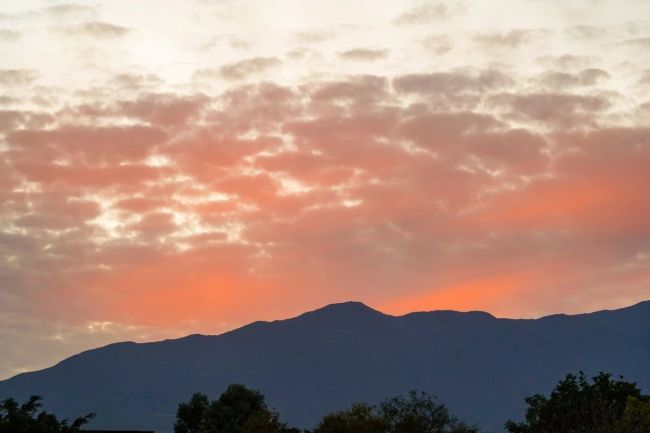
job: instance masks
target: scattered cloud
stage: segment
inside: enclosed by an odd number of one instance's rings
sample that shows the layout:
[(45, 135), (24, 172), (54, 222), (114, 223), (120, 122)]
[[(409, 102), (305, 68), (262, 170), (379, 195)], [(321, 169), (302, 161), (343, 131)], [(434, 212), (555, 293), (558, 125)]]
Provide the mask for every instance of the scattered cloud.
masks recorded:
[(520, 118), (522, 117), (545, 123), (547, 126), (564, 128), (592, 126), (597, 123), (598, 114), (610, 106), (610, 102), (605, 97), (597, 96), (562, 93), (504, 94), (493, 96), (492, 101), (497, 104), (509, 106), (513, 116)]
[(382, 49), (356, 48), (355, 49), (347, 50), (340, 53), (339, 57), (345, 60), (368, 61), (373, 61), (381, 59), (387, 57), (390, 51)]
[(547, 29), (517, 29), (506, 32), (491, 32), (479, 34), (473, 37), (474, 42), (488, 49), (509, 49), (516, 48), (535, 42), (543, 41), (544, 39), (549, 37), (553, 32)]
[[(195, 318), (201, 323), (235, 305), (241, 293), (291, 293), (308, 282), (321, 288), (353, 285), (370, 296), (408, 286), (417, 292), (430, 274), (475, 262), (476, 279), (488, 278), (496, 262), (519, 263), (540, 280), (532, 288), (561, 283), (536, 267), (556, 266), (548, 257), (571, 254), (574, 275), (587, 267), (625, 259), (629, 250), (616, 257), (579, 258), (584, 248), (606, 251), (647, 229), (645, 202), (631, 199), (645, 190), (649, 151), (643, 128), (600, 126), (599, 118), (611, 104), (604, 97), (559, 93), (510, 93), (520, 79), (496, 70), (458, 69), (400, 76), (349, 76), (334, 80), (314, 80), (293, 88), (273, 84), (237, 85), (218, 95), (149, 93), (102, 103), (102, 97), (66, 107), (66, 116), (72, 121), (45, 128), (17, 126), (22, 114), (7, 112), (5, 126), (9, 150), (4, 152), (0, 178), (6, 246), (0, 271), (18, 287), (31, 287), (47, 277), (52, 291), (34, 293), (22, 308), (39, 308), (45, 316), (55, 294), (79, 298), (79, 306), (68, 312), (79, 323), (112, 321), (154, 328)], [(450, 105), (443, 111), (427, 102), (443, 95)], [(127, 76), (110, 81), (133, 84), (149, 78)], [(484, 101), (467, 108), (465, 96), (481, 95)], [(462, 284), (459, 276), (445, 275), (445, 285)], [(566, 249), (575, 237), (591, 240)], [(288, 309), (263, 296), (261, 302)], [(173, 309), (183, 299), (188, 311)], [(201, 305), (187, 304), (187, 299), (201, 299)], [(145, 302), (152, 314), (141, 314)], [(235, 310), (225, 318), (236, 322)], [(573, 76), (604, 75), (601, 71)], [(110, 302), (102, 294), (111, 291)]]
[(331, 31), (321, 30), (315, 30), (311, 31), (300, 32), (295, 34), (295, 38), (298, 43), (308, 45), (320, 43), (326, 41), (335, 37), (335, 33)]
[(406, 93), (447, 94), (451, 96), (459, 92), (481, 92), (489, 89), (502, 88), (512, 85), (514, 81), (512, 78), (505, 74), (496, 70), (462, 70), (453, 72), (436, 72), (425, 74), (411, 74), (400, 76), (394, 79), (393, 85), (397, 91)]
[[(616, 14), (581, 8), (580, 25), (567, 27), (577, 9), (541, 2), (510, 10), (508, 23), (483, 3), (416, 1), (369, 10), (365, 2), (309, 8), (293, 0), (286, 9), (228, 2), (178, 10), (162, 8), (154, 15), (139, 2), (32, 6), (8, 5), (0, 15), (4, 70), (0, 69), (0, 283), (0, 376), (38, 367), (82, 349), (118, 339), (145, 340), (193, 332), (219, 332), (251, 320), (280, 318), (322, 304), (354, 297), (397, 313), (414, 308), (486, 309), (499, 316), (530, 316), (551, 312), (579, 312), (594, 306), (607, 307), (612, 299), (638, 300), (647, 295), (649, 244), (649, 75), (642, 55), (624, 55), (646, 46), (647, 29), (639, 19), (642, 3), (608, 4)], [(624, 13), (636, 23), (621, 24)], [(51, 41), (52, 31), (66, 37)]]
[(60, 30), (64, 33), (73, 36), (89, 36), (100, 39), (111, 39), (125, 36), (131, 32), (131, 29), (118, 25), (100, 21), (93, 21), (70, 27), (65, 27)]
[(566, 89), (574, 87), (591, 86), (608, 80), (611, 76), (606, 71), (596, 68), (590, 68), (582, 70), (578, 73), (572, 73), (556, 71), (548, 71), (542, 74), (540, 78), (540, 84), (550, 89)]
[(606, 36), (607, 30), (601, 27), (588, 25), (578, 25), (564, 29), (563, 33), (566, 37), (570, 38), (585, 39), (592, 39), (601, 37)]
[(28, 85), (35, 81), (39, 76), (38, 72), (34, 70), (20, 69), (0, 69), (0, 83), (4, 85), (11, 86), (21, 86)]
[(403, 13), (394, 20), (394, 24), (399, 25), (429, 24), (435, 22), (446, 20), (464, 12), (465, 8), (465, 3), (458, 1), (434, 1), (423, 4)]
[(270, 69), (281, 65), (281, 61), (275, 57), (258, 57), (254, 58), (246, 59), (237, 62), (224, 65), (217, 69), (205, 69), (197, 71), (194, 75), (194, 79), (204, 79), (223, 78), (229, 80), (240, 80), (263, 73)]
[(454, 45), (451, 38), (446, 35), (442, 35), (436, 34), (429, 36), (422, 41), (422, 44), (425, 49), (434, 53), (434, 54), (441, 55), (446, 53), (452, 50)]
[(650, 47), (650, 37), (641, 37), (643, 38), (638, 38), (623, 40), (622, 44), (630, 46), (642, 48), (646, 48)]
[(563, 70), (572, 70), (588, 68), (592, 67), (597, 64), (600, 60), (597, 56), (591, 56), (568, 54), (564, 54), (559, 56), (549, 55), (542, 56), (537, 59), (537, 63), (545, 67)]
[(21, 38), (23, 34), (19, 31), (7, 29), (0, 29), (0, 41), (10, 42), (15, 41)]
[(66, 4), (60, 4), (47, 7), (41, 11), (53, 18), (60, 19), (70, 18), (81, 19), (92, 19), (96, 17), (98, 13), (95, 7), (82, 4), (77, 4), (70, 3)]

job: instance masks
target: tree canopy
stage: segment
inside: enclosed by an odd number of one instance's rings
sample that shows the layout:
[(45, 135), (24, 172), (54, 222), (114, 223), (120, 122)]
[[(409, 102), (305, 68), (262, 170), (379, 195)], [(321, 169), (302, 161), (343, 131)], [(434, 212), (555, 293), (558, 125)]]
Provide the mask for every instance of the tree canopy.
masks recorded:
[(67, 420), (59, 421), (56, 416), (41, 409), (42, 407), (42, 398), (39, 396), (31, 396), (27, 402), (20, 404), (15, 400), (10, 398), (5, 400), (0, 403), (0, 433), (72, 433), (80, 431), (80, 427), (89, 422), (93, 415), (91, 414), (75, 419), (72, 424), (68, 424)]
[(253, 390), (239, 384), (234, 384), (229, 386), (223, 394), (216, 400), (210, 401), (206, 395), (198, 393), (193, 395), (190, 401), (179, 405), (174, 429), (175, 433), (298, 433), (299, 430), (290, 428), (280, 421), (278, 415), (267, 407), (264, 397), (259, 391)]
[(615, 433), (646, 433), (650, 432), (650, 399), (641, 400), (634, 397), (628, 397), (626, 406), (622, 416), (616, 423), (615, 428)]
[(352, 404), (349, 409), (329, 414), (323, 417), (320, 423), (313, 433), (341, 433), (345, 432), (364, 433), (370, 433), (387, 432), (389, 427), (386, 419), (376, 412), (373, 406), (364, 403)]
[(527, 408), (524, 421), (518, 423), (511, 421), (506, 422), (506, 429), (512, 433), (646, 433), (650, 430), (639, 430), (638, 426), (645, 422), (650, 424), (650, 396), (643, 395), (636, 384), (624, 381), (622, 377), (618, 380), (613, 379), (610, 374), (600, 373), (591, 379), (581, 372), (577, 375), (570, 374), (560, 381), (548, 397), (539, 394), (526, 398)]
[(423, 392), (412, 391), (405, 395), (386, 400), (376, 407), (365, 404), (354, 404), (351, 408), (325, 416), (313, 433), (475, 433), (479, 430), (460, 421), (451, 415), (445, 406), (436, 402), (435, 398)]

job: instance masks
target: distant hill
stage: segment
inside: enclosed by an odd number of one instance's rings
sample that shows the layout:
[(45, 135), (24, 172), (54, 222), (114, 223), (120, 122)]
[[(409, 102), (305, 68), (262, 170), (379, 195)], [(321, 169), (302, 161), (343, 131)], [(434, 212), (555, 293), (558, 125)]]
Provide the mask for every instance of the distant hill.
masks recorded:
[(566, 373), (582, 370), (589, 374), (603, 371), (624, 375), (627, 380), (635, 381), (646, 392), (650, 391), (650, 300), (624, 309), (569, 316), (555, 315), (535, 320), (499, 319), (482, 312), (433, 311), (413, 313), (397, 317), (386, 315), (357, 302), (330, 305), (288, 320), (254, 323), (218, 336), (191, 335), (180, 339), (140, 344), (129, 342), (114, 344), (73, 356), (48, 369), (19, 375), (0, 383), (0, 398), (11, 397), (23, 399), (32, 394), (44, 395), (47, 409), (63, 417), (74, 417), (91, 411), (98, 413), (90, 428), (155, 429), (157, 433), (171, 432), (177, 404), (197, 392), (204, 392), (214, 399), (231, 383), (241, 383), (262, 391), (270, 404), (292, 425), (311, 428), (327, 411), (345, 407), (356, 401), (376, 402), (415, 388), (437, 395), (455, 414), (490, 431), (500, 431), (507, 418), (523, 418), (524, 397), (536, 392), (549, 392)]

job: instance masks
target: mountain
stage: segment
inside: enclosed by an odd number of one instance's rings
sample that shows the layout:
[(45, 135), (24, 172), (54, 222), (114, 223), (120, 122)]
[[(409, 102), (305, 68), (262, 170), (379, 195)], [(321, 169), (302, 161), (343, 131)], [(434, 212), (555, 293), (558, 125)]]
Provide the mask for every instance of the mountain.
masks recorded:
[(257, 322), (218, 336), (192, 335), (180, 339), (138, 344), (131, 342), (113, 344), (73, 356), (48, 369), (19, 375), (0, 382), (0, 399), (11, 396), (22, 400), (33, 394), (44, 396), (47, 409), (63, 417), (73, 417), (95, 411), (97, 416), (91, 425), (98, 428), (155, 429), (157, 433), (171, 432), (177, 403), (188, 400), (194, 392), (204, 392), (214, 399), (231, 383), (241, 383), (262, 391), (271, 405), (292, 425), (312, 427), (323, 414), (358, 401), (375, 402), (414, 389), (420, 389), (436, 395), (457, 415), (490, 431), (502, 431), (503, 423), (509, 418), (522, 419), (524, 411), (524, 397), (539, 392), (548, 393), (566, 373), (582, 370), (589, 374), (606, 371), (636, 382), (646, 392), (650, 391), (650, 300), (624, 309), (576, 315), (555, 315), (533, 320), (500, 319), (483, 312), (434, 311), (413, 313), (397, 317), (387, 315), (355, 302), (336, 304), (286, 320), (270, 322)]

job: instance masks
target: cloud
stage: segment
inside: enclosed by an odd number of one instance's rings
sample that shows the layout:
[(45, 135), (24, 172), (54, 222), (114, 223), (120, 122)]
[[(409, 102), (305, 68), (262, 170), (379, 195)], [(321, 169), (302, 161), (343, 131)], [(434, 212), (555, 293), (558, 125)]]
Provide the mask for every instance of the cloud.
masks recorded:
[(451, 96), (459, 92), (482, 92), (488, 90), (508, 87), (514, 83), (513, 79), (504, 73), (495, 70), (461, 71), (451, 72), (434, 72), (426, 74), (410, 74), (396, 77), (393, 82), (393, 86), (398, 92), (420, 94), (446, 94)]
[(143, 94), (136, 100), (127, 100), (117, 102), (114, 108), (116, 112), (148, 123), (152, 125), (163, 125), (167, 127), (177, 126), (179, 124), (183, 124), (199, 118), (201, 112), (209, 102), (209, 98), (200, 94), (188, 96), (181, 96), (173, 94), (158, 94), (150, 93), (148, 94)]
[(645, 48), (650, 47), (650, 37), (641, 37), (643, 38), (638, 38), (628, 39), (623, 41), (622, 44), (634, 47)]
[(314, 30), (312, 31), (300, 32), (295, 35), (296, 41), (302, 44), (309, 44), (307, 45), (316, 44), (334, 38), (335, 34), (333, 32), (324, 30)]
[(440, 55), (444, 54), (452, 50), (454, 45), (451, 38), (446, 35), (435, 34), (429, 36), (422, 41), (422, 44), (425, 49), (434, 53)]
[(224, 65), (217, 70), (209, 69), (205, 69), (195, 72), (193, 79), (203, 79), (222, 78), (233, 81), (246, 79), (250, 76), (258, 75), (270, 69), (281, 65), (281, 61), (277, 58), (273, 57), (258, 57), (254, 58), (246, 59), (237, 62)]
[(474, 42), (488, 49), (508, 49), (517, 48), (531, 43), (540, 41), (552, 34), (552, 31), (547, 29), (516, 29), (506, 32), (491, 32), (479, 34), (473, 37)]
[(129, 34), (132, 30), (127, 27), (100, 21), (90, 21), (79, 25), (61, 28), (62, 33), (72, 36), (88, 36), (100, 39), (111, 39), (123, 37)]
[(52, 194), (39, 197), (33, 197), (34, 201), (31, 202), (31, 212), (16, 219), (14, 223), (19, 227), (30, 230), (64, 230), (69, 228), (78, 226), (80, 221), (92, 220), (100, 214), (100, 207), (97, 202), (81, 200), (71, 201), (69, 199)]
[[(596, 58), (571, 54), (548, 57), (532, 52), (533, 70), (503, 65), (455, 68), (432, 66), (429, 61), (363, 75), (322, 69), (317, 56), (301, 58), (317, 65), (297, 81), (274, 82), (267, 73), (292, 58), (252, 57), (206, 70), (199, 67), (190, 83), (171, 83), (164, 73), (129, 67), (80, 91), (41, 88), (48, 105), (16, 102), (0, 111), (3, 140), (0, 149), (0, 270), (2, 281), (0, 319), (12, 323), (8, 328), (34, 342), (49, 334), (71, 341), (65, 350), (76, 350), (93, 340), (86, 335), (113, 335), (109, 338), (151, 338), (172, 332), (214, 332), (253, 319), (274, 319), (317, 305), (354, 296), (396, 312), (434, 308), (490, 309), (496, 314), (517, 316), (580, 308), (622, 295), (635, 299), (646, 295), (647, 272), (648, 236), (648, 130), (625, 109), (621, 96), (607, 91), (617, 70)], [(422, 56), (447, 52), (464, 41), (428, 32), (412, 39)], [(521, 47), (538, 37), (503, 30), (482, 46)], [(0, 72), (6, 86), (32, 86), (39, 75), (35, 71), (13, 69)], [(328, 51), (357, 59), (385, 58), (386, 52), (352, 45)], [(37, 317), (43, 321), (23, 327), (14, 323), (20, 317)], [(17, 354), (8, 369), (33, 365)], [(44, 334), (43, 323), (59, 324)]]
[(35, 81), (39, 76), (38, 72), (34, 70), (22, 69), (0, 69), (0, 83), (4, 85), (11, 86), (23, 86), (28, 85)]
[(306, 87), (310, 90), (311, 98), (316, 102), (330, 103), (333, 102), (347, 102), (357, 104), (366, 104), (375, 102), (388, 96), (388, 82), (385, 77), (366, 75), (354, 76), (340, 81), (326, 82), (317, 83)]
[(601, 69), (597, 68), (589, 68), (581, 71), (579, 74), (580, 83), (583, 85), (595, 85), (607, 80), (611, 77), (607, 72)]
[(650, 69), (642, 71), (641, 76), (640, 80), (639, 78), (639, 83), (643, 85), (644, 84), (650, 84)]
[(402, 14), (392, 21), (397, 25), (403, 25), (426, 24), (433, 22), (446, 20), (454, 16), (461, 14), (465, 10), (465, 6), (463, 2), (454, 1), (450, 2), (434, 1), (416, 7)]
[(600, 37), (605, 36), (607, 32), (607, 30), (601, 27), (588, 25), (577, 25), (564, 29), (563, 33), (566, 37), (579, 39), (588, 40)]
[(250, 40), (241, 37), (233, 34), (222, 34), (215, 36), (211, 37), (205, 42), (201, 44), (201, 50), (209, 50), (214, 48), (220, 45), (229, 47), (233, 49), (240, 50), (246, 50), (252, 48), (253, 45)]
[(68, 4), (60, 4), (47, 7), (41, 10), (46, 14), (55, 19), (64, 19), (68, 18), (80, 19), (87, 18), (94, 19), (97, 15), (97, 10), (93, 7), (87, 5), (70, 3)]
[(22, 33), (18, 31), (14, 30), (6, 29), (0, 29), (0, 41), (12, 42), (17, 40), (21, 38), (22, 37)]
[(377, 49), (361, 48), (357, 48), (345, 51), (344, 51), (339, 54), (339, 57), (345, 60), (369, 61), (373, 61), (378, 60), (384, 58), (388, 56), (388, 50)]
[(566, 72), (552, 71), (545, 72), (540, 78), (540, 84), (548, 88), (557, 90), (574, 88), (584, 86), (593, 86), (609, 79), (611, 75), (599, 68), (588, 68), (574, 74)]
[(8, 110), (0, 110), (0, 132), (7, 130), (12, 130), (21, 123), (24, 119), (24, 115), (20, 111)]
[(59, 22), (72, 22), (82, 20), (91, 20), (96, 19), (98, 12), (94, 7), (81, 4), (62, 4), (54, 5), (32, 10), (25, 10), (20, 12), (8, 13), (0, 13), (0, 21), (27, 22), (44, 18)]
[(153, 74), (122, 73), (113, 76), (108, 84), (117, 86), (119, 88), (127, 88), (133, 90), (138, 90), (150, 87), (157, 87), (163, 83), (161, 79), (157, 75)]
[(97, 127), (70, 125), (62, 125), (55, 129), (24, 129), (14, 131), (7, 136), (7, 140), (12, 146), (11, 151), (16, 161), (23, 161), (51, 163), (62, 157), (72, 162), (93, 163), (125, 163), (131, 161), (139, 161), (147, 157), (154, 147), (165, 139), (165, 134), (158, 126), (152, 127), (138, 125), (130, 126), (117, 126)]
[(540, 65), (551, 68), (556, 68), (562, 70), (575, 70), (589, 68), (599, 62), (599, 58), (594, 56), (590, 56), (567, 54), (556, 56), (548, 55), (539, 57), (537, 61)]
[(510, 115), (516, 119), (525, 118), (545, 124), (552, 128), (572, 128), (570, 127), (583, 128), (587, 126), (593, 126), (598, 123), (600, 113), (610, 107), (611, 103), (606, 97), (602, 96), (583, 95), (566, 93), (549, 93), (515, 94), (503, 93), (490, 98), (495, 105), (510, 109)]

